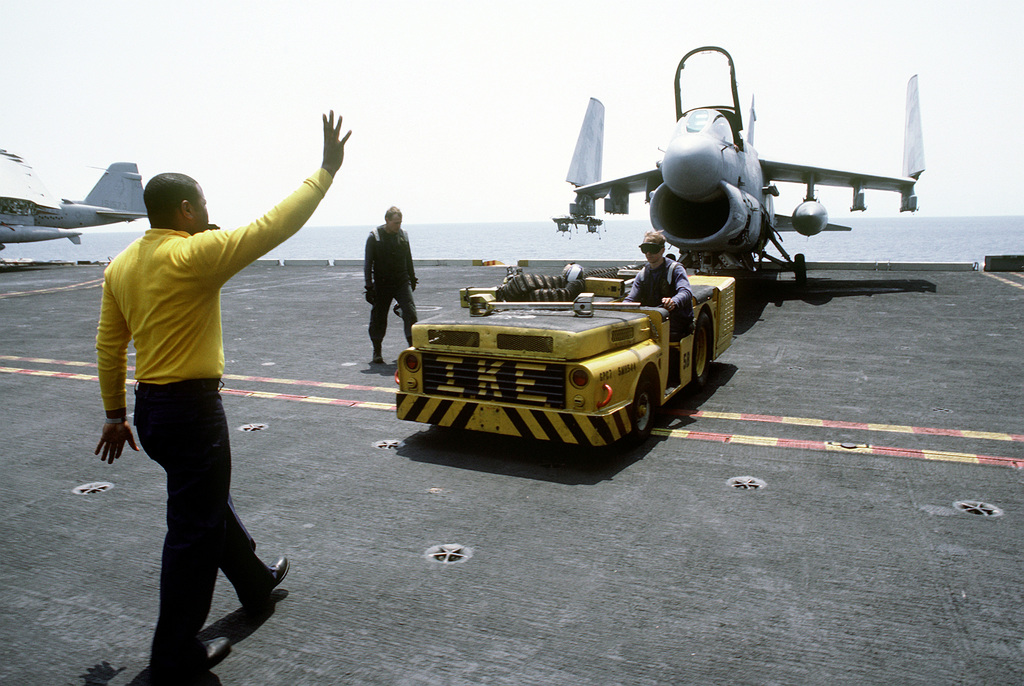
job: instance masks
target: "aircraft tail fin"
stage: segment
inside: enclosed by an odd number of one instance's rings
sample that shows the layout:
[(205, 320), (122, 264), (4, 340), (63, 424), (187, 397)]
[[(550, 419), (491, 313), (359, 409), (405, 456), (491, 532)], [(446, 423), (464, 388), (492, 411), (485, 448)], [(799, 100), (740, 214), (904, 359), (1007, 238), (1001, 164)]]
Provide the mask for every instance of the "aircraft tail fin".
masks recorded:
[(603, 156), (604, 112), (604, 105), (598, 100), (591, 97), (579, 136), (566, 180), (577, 187), (601, 181)]
[(905, 139), (903, 169), (904, 176), (918, 179), (925, 167), (918, 87), (918, 78), (915, 74), (908, 82), (907, 93), (905, 131)]
[(141, 213), (144, 217), (146, 210), (143, 199), (143, 189), (139, 172), (136, 163), (112, 163), (89, 194), (84, 200), (85, 204), (133, 213)]

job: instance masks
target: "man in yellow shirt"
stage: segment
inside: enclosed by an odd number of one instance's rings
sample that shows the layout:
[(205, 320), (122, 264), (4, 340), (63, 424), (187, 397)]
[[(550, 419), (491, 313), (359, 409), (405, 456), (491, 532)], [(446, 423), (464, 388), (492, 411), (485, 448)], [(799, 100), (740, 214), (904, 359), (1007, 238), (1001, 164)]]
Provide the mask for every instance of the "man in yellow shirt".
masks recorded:
[(224, 232), (209, 223), (205, 196), (196, 181), (182, 174), (160, 174), (149, 181), (143, 194), (152, 228), (117, 256), (106, 269), (97, 339), (99, 378), (106, 419), (95, 453), (110, 464), (121, 455), (126, 442), (138, 451), (128, 420), (125, 386), (128, 342), (134, 340), (136, 359), (135, 423), (143, 449), (167, 471), (168, 529), (163, 550), (160, 587), (160, 613), (151, 650), (151, 682), (172, 683), (213, 666), (231, 651), (226, 637), (202, 643), (197, 637), (209, 613), (218, 567), (224, 571), (246, 610), (256, 613), (268, 605), (271, 593), (288, 571), (287, 557), (267, 567), (254, 553), (255, 543), (235, 513), (229, 493), (231, 464), (228, 430), (219, 392), (224, 365), (219, 290), (232, 276), (298, 231), (315, 211), (344, 161), (344, 147), (352, 131), (340, 138), (341, 116), (335, 125), (334, 112), (323, 116), (324, 142), (322, 166), (299, 189), (251, 225)]

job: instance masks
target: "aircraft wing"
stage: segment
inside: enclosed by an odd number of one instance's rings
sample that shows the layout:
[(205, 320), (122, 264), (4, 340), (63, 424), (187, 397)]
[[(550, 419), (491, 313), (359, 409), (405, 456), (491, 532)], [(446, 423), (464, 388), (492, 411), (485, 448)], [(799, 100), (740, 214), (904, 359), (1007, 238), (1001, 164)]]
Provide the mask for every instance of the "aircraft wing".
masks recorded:
[(775, 181), (831, 186), (890, 191), (911, 194), (917, 179), (907, 177), (890, 177), (842, 171), (818, 167), (766, 160), (762, 159), (761, 164), (765, 184)]
[(61, 203), (53, 196), (49, 192), (35, 174), (33, 169), (20, 157), (5, 150), (0, 150), (0, 197), (28, 201), (44, 207), (59, 208)]
[(659, 168), (617, 179), (597, 182), (575, 188), (575, 194), (598, 198), (606, 197), (614, 189), (621, 189), (629, 193), (642, 192), (649, 190), (653, 191), (662, 181), (662, 175)]
[[(832, 186), (878, 190), (908, 193), (913, 191), (916, 180), (908, 177), (891, 177), (836, 170), (811, 166), (765, 160), (761, 160), (765, 184), (776, 181)], [(575, 188), (577, 194), (598, 198), (607, 196), (613, 188), (626, 190), (631, 193), (653, 190), (662, 183), (662, 175), (660, 169), (654, 169), (618, 179), (602, 181)]]

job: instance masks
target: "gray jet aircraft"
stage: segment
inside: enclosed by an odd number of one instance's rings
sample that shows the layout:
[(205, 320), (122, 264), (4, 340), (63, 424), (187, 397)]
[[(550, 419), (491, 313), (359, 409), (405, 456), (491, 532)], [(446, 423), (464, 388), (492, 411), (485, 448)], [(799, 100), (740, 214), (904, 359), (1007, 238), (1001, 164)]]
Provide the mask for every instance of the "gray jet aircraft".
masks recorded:
[[(582, 225), (594, 233), (603, 221), (595, 217), (595, 200), (603, 197), (606, 214), (627, 214), (629, 194), (642, 191), (650, 207), (651, 224), (681, 251), (680, 260), (693, 271), (706, 272), (735, 269), (757, 270), (765, 260), (795, 271), (801, 281), (806, 275), (802, 254), (794, 261), (782, 247), (779, 231), (795, 231), (810, 237), (824, 230), (850, 230), (829, 223), (827, 212), (815, 196), (816, 185), (849, 187), (853, 189), (852, 211), (865, 210), (864, 191), (868, 189), (901, 192), (901, 211), (917, 211), (915, 184), (924, 169), (924, 162), (916, 75), (908, 83), (903, 177), (876, 176), (759, 159), (753, 145), (753, 101), (751, 108), (751, 127), (744, 140), (733, 60), (723, 48), (709, 46), (690, 51), (680, 62), (675, 75), (676, 125), (662, 159), (653, 170), (608, 181), (601, 181), (604, 109), (599, 100), (591, 99), (566, 181), (577, 187), (569, 215), (553, 218), (561, 232)], [(684, 97), (693, 95), (680, 86), (687, 60), (697, 54), (728, 62), (730, 92), (722, 92), (712, 103), (732, 101), (732, 105), (710, 104), (707, 99), (693, 107), (684, 107)], [(806, 184), (806, 196), (790, 217), (774, 213), (773, 199), (780, 194), (773, 181)], [(784, 261), (764, 252), (769, 241), (783, 254)]]
[(81, 232), (73, 229), (135, 220), (147, 216), (143, 200), (143, 187), (136, 163), (115, 163), (110, 165), (84, 201), (57, 201), (39, 181), (31, 167), (21, 157), (0, 149), (0, 250), (8, 243), (31, 242), (66, 238), (79, 245)]

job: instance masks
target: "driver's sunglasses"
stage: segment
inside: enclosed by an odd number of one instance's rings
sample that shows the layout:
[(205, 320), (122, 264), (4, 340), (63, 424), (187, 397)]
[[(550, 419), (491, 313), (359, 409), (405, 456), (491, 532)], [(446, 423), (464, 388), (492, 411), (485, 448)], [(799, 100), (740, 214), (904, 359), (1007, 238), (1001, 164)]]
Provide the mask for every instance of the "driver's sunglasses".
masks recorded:
[(659, 252), (663, 249), (663, 245), (654, 244), (650, 243), (644, 243), (639, 246), (641, 251), (646, 254), (651, 254)]

